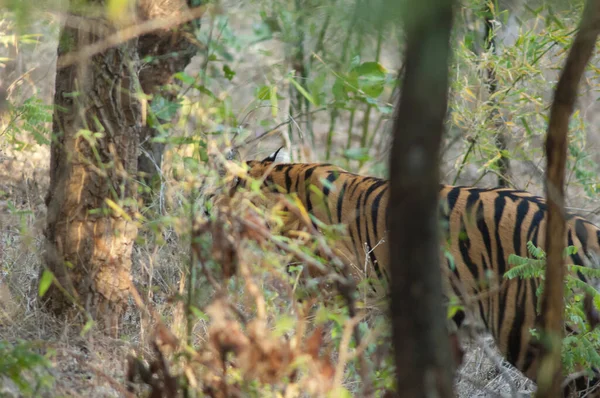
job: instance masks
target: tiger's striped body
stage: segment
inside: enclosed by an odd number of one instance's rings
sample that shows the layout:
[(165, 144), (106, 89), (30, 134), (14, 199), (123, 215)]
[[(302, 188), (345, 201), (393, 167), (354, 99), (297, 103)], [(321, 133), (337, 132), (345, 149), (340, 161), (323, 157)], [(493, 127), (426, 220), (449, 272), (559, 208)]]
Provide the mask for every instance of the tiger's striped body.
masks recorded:
[[(282, 188), (287, 193), (296, 193), (306, 210), (321, 222), (329, 225), (340, 224), (346, 226), (348, 234), (340, 239), (336, 252), (342, 260), (358, 273), (363, 269), (366, 258), (371, 266), (368, 271), (374, 270), (378, 276), (385, 275), (388, 256), (387, 246), (385, 242), (386, 230), (386, 215), (388, 191), (388, 182), (377, 178), (361, 176), (347, 172), (335, 166), (326, 164), (288, 164), (275, 164), (265, 182)], [(250, 175), (255, 178), (261, 178), (270, 166), (265, 162), (249, 161)]]
[[(499, 287), (505, 272), (509, 269), (508, 258), (511, 254), (528, 257), (527, 242), (531, 241), (537, 246), (544, 247), (546, 216), (546, 205), (543, 199), (525, 192), (506, 188), (490, 189), (441, 185), (440, 191), (440, 209), (445, 231), (442, 241), (454, 259), (455, 266), (452, 271), (463, 286), (462, 294), (479, 297), (475, 304), (477, 315), (493, 336), (500, 351), (508, 361), (534, 381), (537, 370), (537, 353), (529, 330), (536, 326), (536, 310), (538, 281), (534, 279), (513, 279)], [(296, 194), (308, 212), (321, 222), (327, 224), (343, 224), (348, 234), (337, 249), (343, 260), (354, 269), (363, 269), (366, 259), (372, 274), (389, 280), (389, 266), (404, 266), (390, 263), (386, 238), (389, 186), (386, 180), (353, 174), (330, 164), (311, 164), (275, 163), (271, 157), (261, 161), (247, 161), (249, 176), (256, 179), (265, 178), (264, 190), (269, 195)], [(567, 245), (573, 245), (583, 249), (570, 257), (571, 263), (584, 265), (592, 261), (591, 253), (600, 253), (600, 229), (579, 216), (567, 215)], [(490, 288), (494, 280), (497, 288)], [(447, 261), (441, 250), (441, 259)]]

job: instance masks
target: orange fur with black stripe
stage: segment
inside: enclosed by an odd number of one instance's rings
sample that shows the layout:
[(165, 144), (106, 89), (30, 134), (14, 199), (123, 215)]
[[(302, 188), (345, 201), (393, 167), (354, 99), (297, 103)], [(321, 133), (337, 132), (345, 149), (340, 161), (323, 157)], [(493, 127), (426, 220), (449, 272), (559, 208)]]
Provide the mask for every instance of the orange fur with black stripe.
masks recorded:
[[(536, 378), (538, 354), (529, 330), (536, 327), (536, 293), (539, 281), (532, 279), (514, 279), (500, 286), (505, 272), (509, 269), (508, 258), (511, 253), (528, 258), (527, 242), (532, 241), (536, 246), (544, 247), (546, 216), (546, 205), (543, 199), (525, 192), (506, 188), (490, 189), (441, 185), (440, 190), (440, 213), (444, 227), (443, 242), (454, 259), (455, 267), (451, 271), (462, 284), (463, 290), (455, 292), (478, 298), (475, 302), (476, 315), (493, 336), (502, 355), (532, 380)], [(272, 206), (281, 194), (295, 194), (309, 213), (323, 224), (343, 224), (346, 228), (346, 235), (337, 249), (343, 260), (355, 269), (362, 269), (367, 258), (369, 271), (389, 280), (389, 266), (411, 266), (389, 263), (387, 229), (388, 181), (379, 178), (356, 175), (330, 164), (309, 164), (277, 163), (277, 153), (262, 161), (247, 161), (248, 176), (255, 179), (264, 179), (265, 205)], [(594, 261), (593, 253), (600, 253), (600, 229), (580, 216), (567, 215), (567, 245), (573, 245), (582, 249), (570, 256), (570, 263), (584, 265)], [(231, 193), (244, 184), (244, 179), (235, 179)], [(449, 261), (440, 251), (443, 262)], [(461, 322), (459, 314), (454, 320)]]

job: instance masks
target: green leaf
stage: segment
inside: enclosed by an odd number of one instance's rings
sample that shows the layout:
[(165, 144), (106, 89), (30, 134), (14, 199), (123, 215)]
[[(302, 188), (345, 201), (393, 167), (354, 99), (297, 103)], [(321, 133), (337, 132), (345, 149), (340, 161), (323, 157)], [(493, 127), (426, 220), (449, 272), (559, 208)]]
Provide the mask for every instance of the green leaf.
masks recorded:
[(93, 319), (89, 318), (83, 327), (81, 332), (80, 335), (83, 336), (93, 327), (94, 323), (95, 323)]
[(179, 72), (173, 75), (175, 79), (177, 79), (181, 81), (185, 84), (191, 85), (195, 84), (196, 79), (184, 72)]
[(52, 272), (48, 269), (44, 269), (43, 273), (40, 279), (38, 293), (39, 297), (43, 297), (44, 296), (54, 280), (54, 276)]
[(371, 158), (370, 157), (368, 153), (368, 148), (351, 148), (343, 152), (345, 153), (343, 155), (346, 159), (352, 160), (363, 161), (367, 161)]
[(447, 311), (447, 319), (451, 319), (455, 316), (458, 311), (460, 311), (464, 310), (464, 307), (461, 305), (456, 304), (452, 304), (448, 306)]
[(269, 86), (263, 85), (257, 91), (255, 95), (258, 100), (269, 100), (271, 91)]
[(338, 101), (344, 102), (348, 100), (349, 98), (345, 89), (345, 83), (343, 79), (339, 78), (337, 78), (334, 83), (332, 89), (332, 93), (337, 102)]
[(376, 62), (364, 62), (353, 69), (360, 76), (380, 76), (385, 78), (387, 72), (386, 68), (381, 65), (380, 63)]
[(290, 75), (289, 80), (300, 93), (313, 105), (315, 105), (315, 101), (313, 97), (306, 90), (291, 76)]
[(217, 96), (209, 89), (207, 88), (203, 85), (194, 85), (193, 87), (202, 93), (209, 96), (211, 98), (215, 100), (218, 100)]
[(236, 72), (231, 69), (227, 64), (225, 64), (222, 69), (225, 76), (230, 82), (236, 74)]
[(161, 96), (155, 96), (151, 103), (150, 107), (155, 116), (163, 121), (167, 122), (172, 120), (177, 113), (181, 106), (179, 103), (170, 101)]
[(375, 98), (379, 96), (383, 92), (386, 81), (387, 71), (382, 65), (377, 62), (366, 62), (361, 64), (352, 70), (351, 73), (356, 75), (358, 79), (358, 88), (364, 92), (368, 96)]
[(269, 97), (271, 105), (271, 109), (272, 117), (275, 119), (277, 117), (278, 111), (278, 103), (277, 98), (278, 100), (277, 91), (277, 87), (272, 85), (269, 91)]
[(209, 158), (208, 155), (206, 148), (199, 147), (201, 148), (198, 149), (200, 160), (203, 162), (207, 162)]
[(274, 332), (276, 335), (280, 336), (288, 332), (293, 330), (295, 326), (297, 321), (294, 317), (286, 315), (282, 315), (284, 316), (279, 317), (275, 323)]
[(183, 161), (185, 168), (189, 170), (194, 171), (198, 170), (199, 166), (199, 164), (198, 160), (192, 157), (183, 157)]
[(196, 307), (194, 306), (190, 306), (190, 309), (191, 311), (197, 319), (200, 319), (205, 321), (209, 321), (209, 317), (202, 311)]
[(352, 394), (345, 388), (340, 386), (341, 387), (337, 387), (331, 391), (327, 394), (327, 397), (334, 398), (332, 397), (339, 398), (351, 398)]

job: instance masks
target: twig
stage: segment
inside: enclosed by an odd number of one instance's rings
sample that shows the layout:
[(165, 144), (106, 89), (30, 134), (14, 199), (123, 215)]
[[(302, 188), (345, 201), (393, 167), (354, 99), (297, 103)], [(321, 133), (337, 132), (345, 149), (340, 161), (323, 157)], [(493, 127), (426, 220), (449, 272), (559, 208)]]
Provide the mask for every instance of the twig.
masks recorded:
[(352, 337), (353, 331), (359, 323), (362, 317), (353, 317), (345, 323), (343, 332), (340, 344), (340, 349), (337, 366), (336, 367), (333, 384), (335, 388), (336, 387), (341, 385), (343, 374), (346, 364), (349, 359), (349, 355), (348, 352), (350, 341)]
[(293, 122), (302, 116), (314, 114), (322, 111), (327, 109), (326, 107), (322, 107), (308, 112), (300, 113), (295, 116), (291, 116), (286, 120), (271, 128), (265, 132), (256, 137), (249, 139), (238, 145), (234, 145), (234, 150), (241, 147), (263, 139), (275, 132), (280, 128)]

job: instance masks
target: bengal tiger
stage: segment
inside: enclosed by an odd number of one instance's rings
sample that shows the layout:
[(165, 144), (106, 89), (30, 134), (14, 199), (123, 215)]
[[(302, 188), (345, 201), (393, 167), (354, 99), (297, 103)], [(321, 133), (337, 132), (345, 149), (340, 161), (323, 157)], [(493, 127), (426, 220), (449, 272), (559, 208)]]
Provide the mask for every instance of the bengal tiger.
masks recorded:
[[(536, 379), (539, 351), (530, 332), (537, 324), (537, 292), (539, 285), (538, 279), (514, 279), (496, 289), (490, 289), (489, 280), (503, 281), (505, 272), (510, 269), (508, 258), (512, 253), (522, 257), (530, 257), (527, 247), (529, 241), (539, 247), (544, 247), (547, 207), (544, 199), (526, 192), (508, 188), (483, 188), (460, 186), (440, 185), (440, 215), (444, 226), (442, 243), (452, 256), (440, 256), (464, 289), (460, 293), (479, 298), (475, 303), (477, 315), (491, 334), (500, 352), (507, 361), (532, 380)], [(362, 269), (364, 260), (368, 260), (370, 273), (388, 282), (390, 265), (387, 242), (388, 221), (387, 212), (389, 192), (388, 180), (354, 174), (332, 164), (314, 163), (290, 163), (288, 155), (281, 149), (261, 161), (247, 160), (247, 177), (234, 177), (228, 192), (231, 197), (251, 179), (261, 179), (266, 202), (262, 205), (272, 206), (278, 195), (295, 193), (307, 211), (315, 220), (328, 225), (340, 224), (345, 226), (346, 234), (336, 251), (348, 265), (356, 269)], [(600, 253), (600, 228), (579, 216), (567, 214), (567, 245), (582, 249), (570, 255), (570, 263), (587, 266), (595, 261), (595, 253)], [(453, 319), (460, 326), (465, 314), (458, 310)]]

